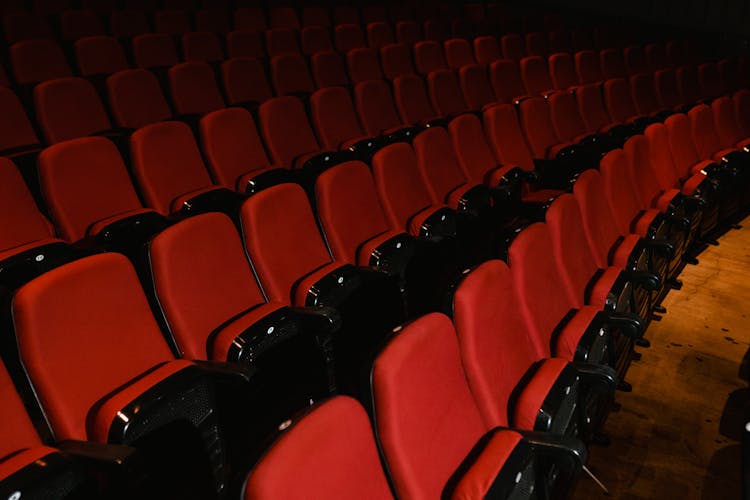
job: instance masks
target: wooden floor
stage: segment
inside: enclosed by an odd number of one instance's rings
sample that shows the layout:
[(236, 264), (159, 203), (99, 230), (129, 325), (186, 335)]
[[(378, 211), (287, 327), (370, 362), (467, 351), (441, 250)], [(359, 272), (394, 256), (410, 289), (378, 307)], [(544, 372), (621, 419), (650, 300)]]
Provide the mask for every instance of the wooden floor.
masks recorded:
[[(649, 349), (639, 349), (643, 358), (631, 366), (627, 379), (633, 386), (633, 392), (616, 394), (622, 409), (611, 414), (604, 428), (613, 443), (608, 447), (593, 447), (590, 452), (589, 467), (611, 492), (609, 498), (632, 499), (739, 499), (741, 491), (740, 478), (740, 437), (745, 401), (750, 400), (746, 374), (741, 373), (741, 365), (750, 345), (750, 216), (739, 230), (731, 230), (720, 238), (720, 246), (707, 248), (699, 257), (699, 265), (686, 267), (681, 276), (684, 286), (681, 290), (670, 292), (663, 304), (668, 311), (661, 322), (652, 322), (646, 335), (653, 345)], [(607, 497), (591, 479), (583, 474), (571, 496), (575, 499), (594, 499)]]

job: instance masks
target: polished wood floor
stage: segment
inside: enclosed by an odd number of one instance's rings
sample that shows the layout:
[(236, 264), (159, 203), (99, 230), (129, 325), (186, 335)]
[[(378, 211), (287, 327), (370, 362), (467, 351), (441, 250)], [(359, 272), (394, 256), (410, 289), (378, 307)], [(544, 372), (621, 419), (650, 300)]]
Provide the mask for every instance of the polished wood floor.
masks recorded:
[[(608, 498), (630, 499), (739, 499), (741, 494), (740, 473), (740, 436), (744, 407), (750, 400), (747, 379), (741, 366), (750, 345), (750, 216), (742, 222), (742, 228), (731, 230), (721, 237), (719, 246), (707, 248), (699, 257), (699, 265), (686, 267), (681, 276), (684, 286), (681, 290), (670, 292), (663, 304), (669, 311), (660, 322), (652, 322), (646, 335), (653, 345), (649, 349), (639, 349), (643, 358), (631, 366), (627, 379), (633, 386), (633, 393), (618, 392), (617, 399), (622, 409), (611, 414), (603, 429), (613, 441), (609, 447), (592, 447), (588, 466), (611, 492)], [(607, 497), (590, 478), (582, 475), (572, 495), (573, 499), (594, 499)]]

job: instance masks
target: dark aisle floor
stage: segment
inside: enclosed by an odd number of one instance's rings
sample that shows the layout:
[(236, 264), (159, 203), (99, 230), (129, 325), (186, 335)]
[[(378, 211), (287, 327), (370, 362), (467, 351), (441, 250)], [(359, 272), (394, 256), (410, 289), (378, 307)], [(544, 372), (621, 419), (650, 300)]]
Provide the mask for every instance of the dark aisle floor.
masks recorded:
[[(743, 406), (750, 399), (747, 384), (741, 377), (740, 366), (750, 344), (750, 216), (739, 230), (731, 230), (720, 238), (720, 246), (709, 248), (699, 256), (699, 266), (688, 266), (680, 276), (685, 286), (679, 291), (672, 291), (663, 302), (668, 312), (662, 321), (652, 323), (646, 335), (651, 340), (652, 348), (642, 350), (642, 360), (633, 364), (627, 376), (634, 389), (630, 394), (618, 392), (617, 400), (623, 407), (610, 416), (604, 428), (613, 441), (609, 448), (593, 447), (588, 465), (611, 492), (610, 498), (627, 499), (740, 499), (740, 434)], [(590, 478), (582, 475), (572, 497), (576, 499), (593, 499), (606, 497)]]

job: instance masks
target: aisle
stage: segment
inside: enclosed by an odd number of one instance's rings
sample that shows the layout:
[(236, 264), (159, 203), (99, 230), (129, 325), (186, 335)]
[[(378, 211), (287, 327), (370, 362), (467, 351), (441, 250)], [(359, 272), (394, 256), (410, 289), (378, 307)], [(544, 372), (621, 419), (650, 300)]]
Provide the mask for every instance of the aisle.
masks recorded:
[[(631, 394), (617, 393), (622, 409), (610, 416), (604, 428), (613, 441), (609, 448), (592, 447), (589, 465), (611, 492), (611, 499), (740, 499), (740, 455), (739, 438), (743, 402), (750, 399), (747, 384), (740, 376), (740, 365), (750, 345), (750, 216), (739, 230), (732, 230), (720, 238), (720, 246), (709, 248), (701, 254), (699, 266), (689, 266), (682, 272), (683, 290), (670, 292), (664, 303), (669, 312), (661, 322), (652, 322), (647, 334), (652, 344), (651, 349), (640, 349), (643, 354), (642, 360), (632, 365), (627, 378), (634, 388)], [(593, 482), (583, 475), (571, 497), (577, 499), (606, 498)]]

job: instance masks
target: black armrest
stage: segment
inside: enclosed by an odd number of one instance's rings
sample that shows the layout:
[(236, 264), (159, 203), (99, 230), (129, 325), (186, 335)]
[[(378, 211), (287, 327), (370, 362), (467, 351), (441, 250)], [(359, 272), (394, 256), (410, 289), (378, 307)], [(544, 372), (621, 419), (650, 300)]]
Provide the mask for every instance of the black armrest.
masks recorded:
[(350, 160), (357, 159), (355, 155), (350, 151), (328, 151), (316, 155), (306, 160), (300, 166), (297, 161), (294, 162), (296, 168), (301, 169), (311, 173), (312, 175), (316, 175), (324, 171), (334, 165)]
[(665, 240), (659, 239), (655, 239), (651, 240), (644, 240), (644, 245), (649, 249), (660, 255), (671, 259), (674, 255), (676, 251), (674, 245), (669, 242)]
[(566, 459), (576, 469), (580, 469), (586, 462), (588, 458), (588, 452), (586, 447), (582, 440), (574, 437), (548, 433), (532, 431), (512, 429), (522, 435), (525, 441), (530, 444), (537, 454), (544, 455), (556, 459)]
[(452, 237), (456, 235), (456, 213), (451, 209), (446, 207), (438, 210), (422, 222), (420, 229), (419, 237), (431, 240), (439, 240), (445, 237)]
[(606, 322), (608, 326), (618, 329), (625, 336), (635, 339), (642, 338), (645, 332), (645, 326), (644, 321), (641, 317), (634, 313), (608, 312)]
[(542, 159), (534, 158), (535, 169), (539, 176), (538, 187), (545, 188), (567, 190), (571, 190), (578, 173), (569, 167), (568, 162), (557, 159), (553, 160), (547, 159)]
[(703, 209), (707, 207), (707, 202), (699, 196), (683, 196), (683, 202), (686, 208), (690, 210), (699, 210)]
[(588, 387), (604, 393), (609, 392), (613, 393), (616, 389), (618, 381), (616, 372), (612, 367), (604, 365), (578, 362), (570, 363), (580, 378), (583, 384)]
[(472, 215), (477, 216), (485, 210), (491, 207), (490, 189), (483, 185), (477, 185), (465, 193), (464, 194), (459, 201), (457, 209), (459, 213), (471, 214)]
[(0, 498), (11, 500), (38, 499), (55, 498), (70, 500), (101, 498), (95, 490), (94, 480), (86, 475), (83, 465), (73, 460), (66, 454), (52, 451), (0, 480)]
[(395, 276), (404, 277), (408, 266), (415, 254), (417, 245), (415, 239), (406, 233), (401, 233), (380, 244), (372, 253), (369, 260), (368, 265), (376, 269), (381, 270)]
[(663, 285), (660, 275), (646, 271), (633, 271), (624, 271), (626, 278), (633, 283), (649, 291), (656, 291), (661, 289)]
[(297, 172), (283, 168), (275, 168), (259, 174), (250, 179), (242, 189), (247, 194), (254, 194), (264, 189), (278, 184), (287, 183), (301, 183), (301, 180)]
[(99, 470), (113, 468), (113, 469), (126, 470), (137, 467), (140, 460), (140, 455), (135, 447), (117, 444), (108, 444), (89, 441), (69, 440), (58, 442), (56, 447), (62, 452), (72, 457), (80, 463), (91, 466)]
[(307, 293), (305, 302), (305, 306), (311, 307), (324, 305), (334, 307), (341, 303), (344, 298), (352, 294), (354, 290), (360, 287), (362, 283), (357, 268), (350, 265), (344, 265), (332, 271), (311, 286)]
[(166, 217), (154, 211), (136, 215), (119, 220), (108, 225), (98, 232), (93, 238), (94, 243), (108, 250), (120, 252), (130, 256), (153, 236), (161, 231), (170, 224)]
[(225, 188), (221, 188), (208, 191), (195, 196), (185, 201), (179, 211), (186, 215), (194, 215), (214, 211), (222, 212), (233, 217), (247, 197), (244, 195)]
[(675, 226), (680, 229), (685, 230), (689, 229), (691, 225), (690, 220), (686, 217), (679, 215), (668, 215), (667, 220)]

